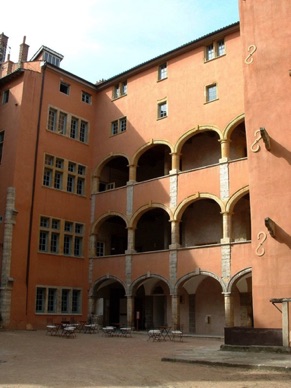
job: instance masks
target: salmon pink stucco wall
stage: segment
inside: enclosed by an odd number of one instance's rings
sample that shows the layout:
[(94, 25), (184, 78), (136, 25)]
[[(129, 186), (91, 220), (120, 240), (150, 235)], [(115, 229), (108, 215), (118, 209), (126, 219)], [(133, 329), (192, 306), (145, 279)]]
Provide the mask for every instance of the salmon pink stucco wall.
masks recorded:
[[(291, 217), (290, 162), (291, 141), (290, 124), (291, 111), (290, 96), (291, 76), (290, 78), (291, 38), (290, 22), (291, 16), (291, 2), (287, 0), (275, 1), (271, 0), (245, 1), (240, 0), (240, 11), (243, 61), (246, 126), (249, 149), (249, 165), (252, 229), (253, 302), (254, 306), (255, 326), (260, 327), (281, 327), (281, 315), (270, 303), (270, 298), (291, 298), (291, 263), (290, 259), (291, 237)], [(265, 128), (270, 138), (271, 148), (268, 152), (261, 139), (259, 152), (250, 152), (250, 145), (254, 143), (257, 137), (256, 131), (262, 127)], [(270, 218), (276, 225), (275, 237), (271, 236), (265, 226), (265, 218)], [(256, 253), (259, 246), (264, 250), (264, 254), (259, 257)], [(266, 239), (263, 243), (260, 238), (260, 233), (265, 233)], [(274, 42), (270, 47), (269, 41)]]

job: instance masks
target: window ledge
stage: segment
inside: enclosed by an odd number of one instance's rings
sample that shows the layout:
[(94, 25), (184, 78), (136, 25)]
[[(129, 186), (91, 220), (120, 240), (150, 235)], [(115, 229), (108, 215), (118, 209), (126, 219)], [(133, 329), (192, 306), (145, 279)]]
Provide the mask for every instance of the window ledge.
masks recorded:
[(111, 100), (113, 102), (127, 96), (127, 93), (123, 94), (117, 97), (113, 97)]
[(219, 100), (219, 98), (214, 99), (209, 101), (204, 102), (204, 105), (209, 104), (211, 103)]
[(226, 57), (226, 53), (224, 54), (223, 54), (219, 56), (213, 57), (215, 58), (208, 59), (204, 58), (204, 63), (208, 63), (220, 58), (224, 57), (225, 55)]
[(165, 78), (158, 79), (157, 82), (161, 82), (168, 79), (168, 77), (163, 77)]

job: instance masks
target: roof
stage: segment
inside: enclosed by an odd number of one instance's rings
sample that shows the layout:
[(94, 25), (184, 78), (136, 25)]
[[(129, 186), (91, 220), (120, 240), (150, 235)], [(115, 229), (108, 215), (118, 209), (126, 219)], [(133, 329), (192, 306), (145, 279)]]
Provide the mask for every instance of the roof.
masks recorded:
[(125, 78), (130, 75), (133, 75), (154, 65), (161, 62), (163, 60), (168, 60), (191, 50), (196, 47), (201, 46), (202, 42), (209, 40), (210, 38), (214, 39), (216, 36), (223, 35), (237, 31), (239, 31), (240, 22), (235, 22), (235, 23), (214, 31), (198, 38), (185, 44), (151, 59), (121, 73), (99, 83), (97, 85), (98, 90), (102, 89), (107, 87), (120, 78)]
[(37, 60), (37, 59), (43, 51), (45, 51), (59, 58), (61, 62), (61, 60), (65, 57), (63, 55), (58, 53), (51, 49), (46, 46), (42, 45), (39, 49), (34, 55), (31, 59), (30, 61), (34, 61)]
[(9, 82), (18, 77), (24, 73), (24, 69), (22, 68), (17, 68), (16, 70), (12, 72), (1, 78), (0, 79), (0, 86), (4, 85), (5, 83)]

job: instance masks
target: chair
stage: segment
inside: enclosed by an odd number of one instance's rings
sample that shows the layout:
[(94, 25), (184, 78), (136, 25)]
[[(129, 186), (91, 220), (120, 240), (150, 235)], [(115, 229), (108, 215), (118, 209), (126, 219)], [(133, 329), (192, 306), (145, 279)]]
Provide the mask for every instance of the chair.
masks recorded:
[(65, 325), (64, 325), (62, 329), (61, 337), (62, 336), (68, 338), (75, 338), (76, 336), (76, 328), (75, 326)]
[(179, 339), (181, 342), (183, 339), (183, 330), (181, 325), (180, 327), (174, 328), (175, 329), (171, 331), (171, 340), (174, 341), (177, 339)]

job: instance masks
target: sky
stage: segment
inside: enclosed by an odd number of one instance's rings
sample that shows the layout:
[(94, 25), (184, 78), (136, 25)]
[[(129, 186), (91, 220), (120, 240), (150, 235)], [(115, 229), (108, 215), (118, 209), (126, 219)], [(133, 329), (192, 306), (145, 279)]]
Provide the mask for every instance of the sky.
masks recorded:
[(0, 31), (9, 37), (8, 43), (11, 61), (18, 62), (19, 48), (24, 36), (29, 47), (29, 61), (42, 45), (46, 46), (64, 56), (60, 67), (90, 82), (94, 83), (102, 79), (108, 79), (147, 61), (223, 27), (239, 21), (238, 0), (82, 0), (52, 0), (45, 2), (34, 0), (2, 1), (1, 8), (1, 14)]

